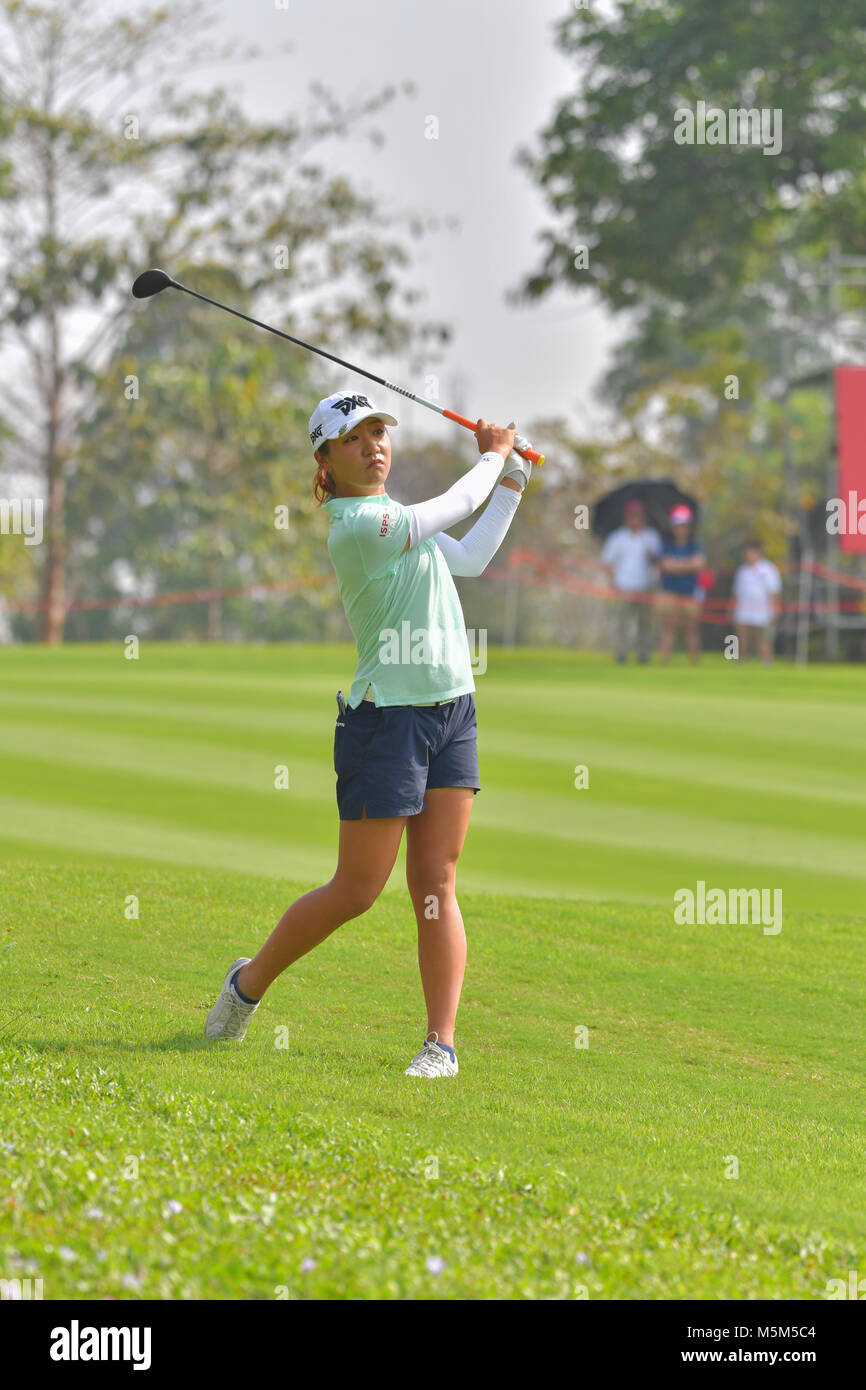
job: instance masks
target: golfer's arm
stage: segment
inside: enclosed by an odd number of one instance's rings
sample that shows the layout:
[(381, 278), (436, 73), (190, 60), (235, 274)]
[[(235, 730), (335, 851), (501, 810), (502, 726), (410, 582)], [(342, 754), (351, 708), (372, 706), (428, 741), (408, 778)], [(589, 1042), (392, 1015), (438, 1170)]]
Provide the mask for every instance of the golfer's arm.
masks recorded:
[(404, 551), (417, 545), (471, 515), (489, 495), (502, 472), (504, 456), (492, 451), (482, 455), (477, 464), (441, 495), (409, 507), (410, 531)]
[(460, 541), (442, 532), (436, 532), (435, 540), (453, 575), (461, 577), (477, 577), (482, 574), (502, 543), (518, 507), (522, 491), (519, 485), (510, 486), (511, 480), (506, 479), (501, 486), (495, 488), (487, 505), (477, 522)]

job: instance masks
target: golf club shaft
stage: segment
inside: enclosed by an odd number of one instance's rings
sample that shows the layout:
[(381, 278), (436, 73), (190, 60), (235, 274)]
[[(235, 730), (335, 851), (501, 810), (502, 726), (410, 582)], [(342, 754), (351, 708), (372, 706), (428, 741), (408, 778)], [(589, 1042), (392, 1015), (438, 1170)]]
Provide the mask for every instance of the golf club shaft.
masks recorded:
[[(225, 310), (290, 342), (315, 353), (343, 367), (407, 398), (476, 433), (476, 423), (381, 377), (344, 360), (325, 350), (314, 346), (255, 318), (191, 289), (177, 281), (170, 279), (171, 286), (179, 289), (205, 302)], [(513, 450), (537, 466), (543, 462), (544, 456), (533, 450)]]

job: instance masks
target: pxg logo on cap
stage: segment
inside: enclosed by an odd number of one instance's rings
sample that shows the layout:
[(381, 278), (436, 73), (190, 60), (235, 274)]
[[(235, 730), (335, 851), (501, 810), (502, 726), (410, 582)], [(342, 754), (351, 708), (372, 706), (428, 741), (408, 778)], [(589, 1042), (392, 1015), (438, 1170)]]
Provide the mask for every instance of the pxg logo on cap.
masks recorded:
[(348, 430), (373, 414), (378, 416), (382, 421), (391, 425), (397, 425), (398, 421), (391, 415), (377, 410), (368, 396), (342, 391), (321, 400), (310, 418), (309, 429), (311, 445), (315, 448), (318, 442), (342, 436)]

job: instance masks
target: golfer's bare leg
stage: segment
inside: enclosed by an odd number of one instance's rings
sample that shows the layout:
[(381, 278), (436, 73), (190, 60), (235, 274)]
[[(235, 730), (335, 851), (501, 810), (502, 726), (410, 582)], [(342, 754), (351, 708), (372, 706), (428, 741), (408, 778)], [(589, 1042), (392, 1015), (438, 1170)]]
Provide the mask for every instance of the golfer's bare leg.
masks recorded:
[(407, 820), (406, 878), (418, 925), (418, 958), (427, 1010), (428, 1032), (436, 1031), (440, 1042), (453, 1047), (455, 1023), (466, 965), (466, 936), (462, 917), (455, 893), (456, 867), (466, 836), (474, 798), (472, 788), (443, 788), (425, 791), (425, 810)]
[(338, 866), (330, 882), (303, 895), (290, 906), (256, 956), (239, 973), (235, 984), (250, 999), (260, 999), (268, 987), (289, 965), (312, 949), (345, 922), (366, 912), (378, 897), (390, 875), (398, 852), (406, 817), (364, 818), (357, 820), (341, 820)]

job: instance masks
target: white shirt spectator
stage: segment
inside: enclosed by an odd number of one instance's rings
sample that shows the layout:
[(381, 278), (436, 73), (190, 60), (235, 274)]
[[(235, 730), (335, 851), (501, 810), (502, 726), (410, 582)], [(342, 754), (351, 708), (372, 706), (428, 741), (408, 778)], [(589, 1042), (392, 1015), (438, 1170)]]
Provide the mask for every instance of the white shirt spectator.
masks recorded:
[(648, 527), (635, 531), (626, 526), (621, 526), (609, 535), (602, 550), (601, 562), (612, 567), (615, 586), (621, 590), (639, 592), (648, 591), (653, 581), (651, 562), (660, 556), (662, 547), (661, 539), (657, 531)]
[(772, 596), (781, 592), (781, 578), (778, 570), (773, 563), (762, 557), (754, 563), (741, 565), (736, 572), (733, 589), (735, 604), (734, 618), (736, 623), (748, 626), (765, 627), (772, 619)]

